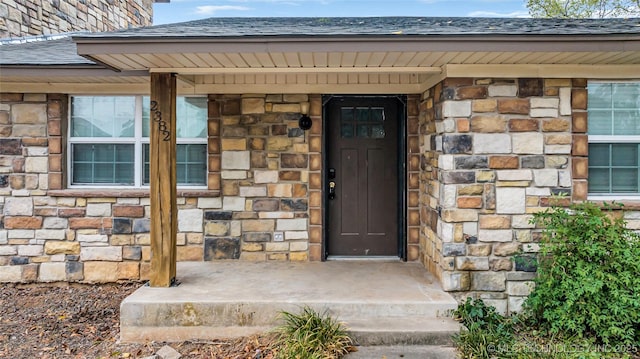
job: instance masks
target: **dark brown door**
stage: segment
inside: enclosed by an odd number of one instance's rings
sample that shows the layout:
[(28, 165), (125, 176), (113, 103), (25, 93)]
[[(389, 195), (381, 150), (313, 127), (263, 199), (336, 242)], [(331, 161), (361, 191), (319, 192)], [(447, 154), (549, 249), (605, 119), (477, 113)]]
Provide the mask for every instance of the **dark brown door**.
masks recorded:
[(395, 98), (374, 98), (338, 97), (332, 99), (327, 105), (327, 175), (325, 194), (327, 199), (327, 250), (329, 255), (348, 256), (398, 256), (398, 104)]

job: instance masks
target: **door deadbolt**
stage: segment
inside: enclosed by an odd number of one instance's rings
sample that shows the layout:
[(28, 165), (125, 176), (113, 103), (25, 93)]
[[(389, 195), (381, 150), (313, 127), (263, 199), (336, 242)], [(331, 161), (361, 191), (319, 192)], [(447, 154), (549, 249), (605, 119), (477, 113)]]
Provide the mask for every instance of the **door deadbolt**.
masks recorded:
[(330, 181), (329, 184), (329, 189), (328, 196), (330, 200), (336, 199), (335, 198), (335, 191), (336, 185), (335, 181)]

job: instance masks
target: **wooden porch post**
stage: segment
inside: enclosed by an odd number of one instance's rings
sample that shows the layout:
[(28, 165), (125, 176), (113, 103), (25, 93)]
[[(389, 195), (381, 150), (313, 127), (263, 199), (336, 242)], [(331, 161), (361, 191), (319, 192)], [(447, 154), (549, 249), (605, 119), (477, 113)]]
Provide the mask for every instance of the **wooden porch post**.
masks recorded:
[(175, 279), (176, 273), (176, 238), (177, 234), (176, 171), (176, 75), (168, 73), (151, 73), (150, 118), (150, 197), (151, 211), (150, 215), (151, 223), (150, 233), (151, 237), (151, 263), (150, 286), (155, 287), (169, 287)]

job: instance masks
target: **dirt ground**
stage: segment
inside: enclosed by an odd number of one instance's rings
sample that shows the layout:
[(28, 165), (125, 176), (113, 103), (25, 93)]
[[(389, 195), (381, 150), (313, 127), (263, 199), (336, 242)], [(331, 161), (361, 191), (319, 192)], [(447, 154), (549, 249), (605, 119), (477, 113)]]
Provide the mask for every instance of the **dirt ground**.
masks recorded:
[(224, 339), (208, 342), (198, 342), (127, 344), (119, 344), (119, 306), (121, 301), (141, 285), (141, 283), (125, 283), (98, 285), (66, 284), (46, 285), (42, 284), (22, 285), (0, 284), (0, 358), (143, 358), (152, 355), (167, 344), (180, 353), (183, 358), (262, 359), (272, 358), (274, 353), (269, 347), (273, 339), (267, 336), (232, 339)]

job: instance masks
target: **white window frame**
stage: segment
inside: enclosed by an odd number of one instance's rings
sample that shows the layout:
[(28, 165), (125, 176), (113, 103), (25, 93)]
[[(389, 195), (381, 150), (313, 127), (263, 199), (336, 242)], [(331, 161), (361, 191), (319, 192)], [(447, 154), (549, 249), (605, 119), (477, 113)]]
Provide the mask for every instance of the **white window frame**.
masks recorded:
[[(595, 143), (613, 144), (620, 143), (625, 143), (640, 144), (640, 135), (590, 135), (587, 128), (588, 140), (588, 144)], [(602, 193), (593, 193), (589, 192), (587, 199), (594, 201), (611, 201), (634, 200), (640, 200), (640, 188), (637, 194), (624, 194)], [(640, 86), (640, 79), (636, 80), (588, 80), (589, 83), (611, 84), (626, 83), (636, 83)], [(589, 110), (587, 102), (587, 114)], [(590, 181), (588, 177), (586, 181)]]
[[(143, 97), (147, 97), (150, 95), (113, 95), (75, 94), (68, 97), (68, 113), (67, 152), (67, 188), (104, 189), (147, 189), (151, 186), (142, 183), (143, 179), (143, 145), (150, 143), (150, 137), (142, 137), (143, 105)], [(73, 97), (82, 97), (80, 96), (105, 97), (135, 97), (134, 133), (134, 137), (130, 138), (102, 137), (72, 137), (71, 101)], [(134, 144), (134, 185), (95, 184), (73, 184), (73, 161), (72, 144), (91, 144)], [(189, 144), (202, 144), (207, 146), (207, 153), (205, 161), (205, 184), (201, 185), (184, 185), (178, 184), (178, 188), (183, 189), (191, 189), (198, 190), (207, 189), (208, 175), (208, 138), (206, 136), (201, 138), (176, 138), (176, 145)], [(204, 96), (180, 96), (183, 97), (206, 97)]]

